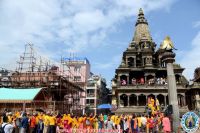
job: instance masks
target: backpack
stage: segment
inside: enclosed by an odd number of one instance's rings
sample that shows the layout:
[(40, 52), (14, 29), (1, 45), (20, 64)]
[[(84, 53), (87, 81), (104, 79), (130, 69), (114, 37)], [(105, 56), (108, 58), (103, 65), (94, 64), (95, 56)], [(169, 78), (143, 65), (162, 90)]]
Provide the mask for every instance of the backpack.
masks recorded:
[(6, 125), (7, 125), (9, 124), (5, 124), (2, 128), (2, 124), (0, 127), (0, 133), (5, 133), (4, 129)]

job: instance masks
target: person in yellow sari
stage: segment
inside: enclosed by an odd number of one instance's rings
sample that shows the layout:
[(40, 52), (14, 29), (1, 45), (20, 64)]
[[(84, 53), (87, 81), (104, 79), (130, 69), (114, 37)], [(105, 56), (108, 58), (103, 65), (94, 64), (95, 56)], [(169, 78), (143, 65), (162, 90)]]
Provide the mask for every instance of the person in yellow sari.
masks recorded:
[(46, 133), (47, 133), (49, 126), (50, 121), (49, 120), (49, 116), (50, 112), (47, 112), (46, 115), (43, 115), (44, 124), (44, 128), (43, 132)]
[(116, 121), (117, 128), (116, 129), (120, 130), (120, 126), (121, 116), (117, 116)]
[(49, 117), (49, 124), (50, 132), (56, 132), (56, 118), (52, 112), (51, 115)]
[(98, 127), (98, 116), (96, 115), (93, 121), (94, 132), (97, 133)]
[(78, 128), (78, 122), (76, 117), (72, 116), (71, 120), (72, 118), (72, 132), (75, 133), (76, 133), (76, 129)]

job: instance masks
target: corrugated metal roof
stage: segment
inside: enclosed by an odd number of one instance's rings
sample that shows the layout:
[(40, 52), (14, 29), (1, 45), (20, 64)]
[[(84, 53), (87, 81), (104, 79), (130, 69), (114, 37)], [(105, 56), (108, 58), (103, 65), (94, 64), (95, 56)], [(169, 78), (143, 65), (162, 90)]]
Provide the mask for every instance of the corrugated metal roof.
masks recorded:
[(6, 100), (10, 101), (13, 100), (11, 101), (16, 100), (22, 100), (20, 101), (24, 100), (26, 101), (28, 100), (32, 100), (30, 101), (34, 100), (34, 99), (38, 93), (43, 89), (41, 88), (19, 88), (21, 89), (15, 88), (0, 88), (0, 101), (4, 101)]

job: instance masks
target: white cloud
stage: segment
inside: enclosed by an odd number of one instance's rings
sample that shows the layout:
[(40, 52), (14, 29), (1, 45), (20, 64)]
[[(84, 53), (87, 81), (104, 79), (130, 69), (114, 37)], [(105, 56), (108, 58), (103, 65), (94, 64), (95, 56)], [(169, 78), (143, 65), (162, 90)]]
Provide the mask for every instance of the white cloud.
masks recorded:
[(200, 27), (200, 21), (197, 21), (193, 23), (193, 27), (196, 28)]
[(104, 69), (109, 69), (113, 67), (115, 67), (120, 64), (121, 60), (121, 56), (123, 55), (119, 54), (121, 55), (116, 55), (112, 57), (112, 59), (108, 62), (99, 62), (94, 64), (94, 68), (96, 68), (100, 70), (102, 69), (106, 70)]
[(190, 79), (193, 79), (193, 76), (195, 68), (199, 67), (200, 65), (200, 59), (199, 61), (200, 53), (200, 31), (199, 31), (192, 41), (192, 49), (187, 51), (184, 51), (184, 53), (181, 60), (180, 59), (180, 64), (185, 68), (187, 68), (184, 71), (184, 75)]
[(96, 1), (88, 0), (27, 0), (20, 0), (14, 1), (6, 0), (2, 0), (0, 3), (0, 47), (1, 47), (0, 51), (2, 55), (4, 54), (7, 56), (1, 56), (0, 59), (3, 63), (19, 54), (23, 52), (25, 43), (30, 42), (34, 43), (42, 52), (48, 56), (57, 56), (60, 51), (65, 52), (74, 51), (78, 52), (86, 50), (91, 47), (98, 47), (106, 38), (109, 33), (122, 21), (126, 20), (127, 17), (131, 17), (137, 14), (138, 10), (140, 7), (144, 8), (145, 12), (149, 12), (153, 10), (164, 9), (168, 10), (170, 6), (175, 0), (143, 0), (145, 1), (137, 0), (94, 0)]

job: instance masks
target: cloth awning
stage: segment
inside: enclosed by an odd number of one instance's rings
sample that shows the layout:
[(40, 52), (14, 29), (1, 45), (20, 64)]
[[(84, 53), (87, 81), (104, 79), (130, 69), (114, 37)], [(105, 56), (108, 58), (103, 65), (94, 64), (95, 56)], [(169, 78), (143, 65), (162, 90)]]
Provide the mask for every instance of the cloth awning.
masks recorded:
[(98, 109), (109, 109), (113, 107), (109, 104), (102, 104), (98, 106)]
[(15, 88), (0, 88), (0, 103), (15, 103), (32, 102), (35, 98), (40, 92), (43, 89), (41, 88), (19, 88), (21, 89)]

